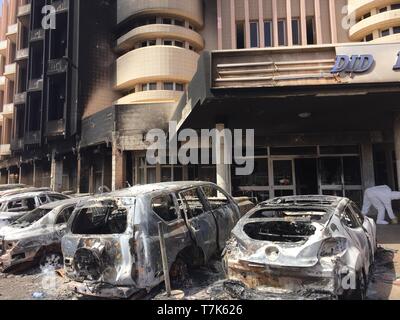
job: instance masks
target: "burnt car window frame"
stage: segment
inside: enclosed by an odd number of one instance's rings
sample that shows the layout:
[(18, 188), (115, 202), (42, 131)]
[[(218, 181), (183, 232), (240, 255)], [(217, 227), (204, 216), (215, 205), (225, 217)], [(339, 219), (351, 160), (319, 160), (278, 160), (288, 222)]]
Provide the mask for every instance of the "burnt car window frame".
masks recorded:
[[(168, 225), (172, 225), (176, 223), (178, 221), (183, 219), (183, 217), (181, 217), (180, 212), (179, 206), (175, 195), (174, 193), (165, 193), (158, 195), (151, 198), (150, 203), (150, 207), (152, 212), (163, 222)], [(176, 218), (174, 220), (168, 221), (164, 219), (158, 214), (154, 211), (153, 207), (153, 203), (154, 199), (160, 198), (165, 196), (169, 196), (171, 199), (174, 205), (176, 214)]]
[[(207, 202), (200, 187), (190, 187), (192, 188), (188, 188), (178, 191), (177, 193), (177, 197), (179, 208), (179, 213), (183, 209), (185, 215), (185, 219), (189, 221), (202, 215), (202, 214), (206, 214), (209, 210)], [(182, 195), (183, 193), (191, 191), (192, 190), (196, 190), (199, 200), (203, 207), (203, 212), (194, 216), (193, 215), (189, 215), (188, 211), (189, 203), (188, 203), (186, 198)], [(182, 204), (183, 208), (180, 208)]]
[[(200, 186), (200, 189), (205, 202), (207, 206), (210, 211), (218, 210), (225, 207), (230, 206), (232, 202), (229, 196), (224, 190), (217, 186), (215, 186), (211, 184), (206, 184), (208, 185), (204, 185)], [(219, 206), (214, 208), (209, 200), (209, 198), (204, 190), (205, 187), (210, 187), (216, 190), (218, 196), (218, 192), (221, 192), (219, 193), (223, 194), (227, 201)]]
[[(360, 222), (354, 213), (351, 207), (350, 203), (346, 203), (348, 204), (344, 207), (342, 212), (340, 218), (341, 223), (347, 228), (354, 230), (362, 228), (362, 222), (360, 225)], [(346, 214), (347, 209), (350, 214), (350, 219), (351, 217), (352, 223), (356, 223), (356, 226), (349, 226), (347, 222), (345, 220), (345, 216), (347, 213)]]
[[(54, 225), (57, 225), (68, 224), (68, 221), (71, 217), (75, 208), (75, 205), (69, 205), (65, 207), (61, 209), (61, 210), (56, 216), (54, 221)], [(61, 223), (57, 223), (57, 221), (61, 215), (64, 215), (64, 212), (67, 210), (71, 209), (72, 207), (72, 210), (69, 218), (65, 222)]]

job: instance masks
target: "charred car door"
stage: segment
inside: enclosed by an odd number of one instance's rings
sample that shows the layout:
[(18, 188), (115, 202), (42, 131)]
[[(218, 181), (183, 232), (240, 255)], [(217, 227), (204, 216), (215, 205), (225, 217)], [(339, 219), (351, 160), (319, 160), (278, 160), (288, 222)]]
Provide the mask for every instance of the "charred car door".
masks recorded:
[(223, 190), (212, 185), (206, 185), (201, 187), (202, 191), (210, 209), (217, 223), (217, 227), (218, 233), (217, 232), (219, 250), (223, 250), (225, 248), (226, 242), (230, 237), (231, 231), (234, 227), (238, 221), (240, 217), (239, 209), (236, 205)]
[(368, 239), (370, 245), (370, 249), (372, 253), (373, 257), (375, 254), (375, 249), (377, 245), (376, 238), (376, 227), (374, 222), (369, 218), (364, 216), (361, 212), (357, 205), (351, 202), (350, 207), (353, 213), (359, 220), (364, 230), (365, 234)]
[(205, 200), (202, 193), (198, 187), (187, 190), (178, 193), (178, 199), (181, 212), (184, 214), (187, 226), (193, 239), (197, 246), (201, 248), (204, 254), (206, 262), (217, 250), (217, 227), (215, 219), (212, 213), (207, 210), (207, 206), (205, 204)]
[(368, 265), (366, 265), (367, 269), (372, 262), (370, 259), (371, 257), (371, 248), (369, 240), (367, 236), (364, 228), (361, 221), (358, 218), (353, 212), (350, 205), (347, 205), (342, 214), (341, 221), (349, 235), (353, 241), (354, 245), (358, 248), (363, 256), (364, 261), (368, 261)]
[[(185, 221), (184, 215), (179, 215), (177, 202), (174, 194), (166, 194), (168, 193), (151, 198), (151, 206), (152, 212), (162, 221), (166, 246), (168, 261), (170, 265), (175, 261), (178, 254), (185, 248), (192, 243), (191, 237)], [(155, 275), (157, 278), (161, 276), (163, 271), (161, 257), (158, 253), (156, 257), (157, 270)], [(155, 252), (159, 252), (159, 239), (154, 244), (154, 248)], [(156, 224), (152, 233), (158, 236), (158, 227)]]

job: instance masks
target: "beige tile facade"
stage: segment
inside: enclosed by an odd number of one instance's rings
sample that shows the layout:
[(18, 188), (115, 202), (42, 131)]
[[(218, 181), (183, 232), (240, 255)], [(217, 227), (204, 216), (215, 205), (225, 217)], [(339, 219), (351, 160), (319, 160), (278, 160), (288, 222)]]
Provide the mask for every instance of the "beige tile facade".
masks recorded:
[(196, 70), (199, 54), (205, 47), (204, 40), (198, 31), (204, 26), (202, 1), (197, 0), (180, 1), (176, 0), (164, 1), (120, 1), (118, 8), (118, 22), (123, 22), (128, 19), (137, 19), (142, 21), (142, 25), (134, 27), (118, 38), (116, 50), (120, 52), (120, 56), (116, 62), (116, 76), (115, 89), (119, 91), (123, 97), (115, 102), (118, 104), (124, 104), (168, 102), (177, 102), (182, 95), (182, 91), (191, 80)]

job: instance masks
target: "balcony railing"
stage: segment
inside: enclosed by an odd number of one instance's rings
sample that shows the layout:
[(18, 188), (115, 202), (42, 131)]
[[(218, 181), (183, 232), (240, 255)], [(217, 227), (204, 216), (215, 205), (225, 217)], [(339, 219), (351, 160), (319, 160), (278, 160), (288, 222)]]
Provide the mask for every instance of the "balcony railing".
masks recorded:
[(41, 136), (40, 131), (30, 131), (25, 134), (24, 140), (25, 144), (30, 144), (28, 145), (36, 144), (40, 144), (41, 138)]
[(27, 5), (23, 5), (18, 7), (18, 11), (17, 16), (20, 17), (26, 16), (30, 14), (31, 12), (31, 4), (25, 4)]
[(11, 63), (13, 64), (9, 64), (5, 65), (4, 74), (5, 77), (10, 80), (15, 81), (16, 67), (16, 63)]
[(14, 43), (16, 42), (18, 30), (18, 25), (17, 23), (8, 26), (7, 29), (6, 37), (12, 41)]
[(20, 138), (22, 139), (12, 139), (11, 142), (11, 151), (20, 151), (24, 149), (24, 139)]
[(43, 79), (31, 79), (33, 80), (29, 80), (28, 86), (28, 90), (31, 91), (39, 91), (43, 89)]
[(30, 40), (31, 42), (44, 40), (45, 34), (45, 30), (41, 28), (40, 29), (36, 29), (31, 31), (30, 34)]
[(51, 75), (52, 74), (63, 73), (67, 71), (68, 69), (68, 63), (66, 59), (56, 59), (52, 60), (49, 60), (48, 62), (48, 66), (47, 73)]
[(8, 104), (3, 105), (3, 111), (2, 113), (3, 117), (8, 118), (12, 118), (14, 111), (14, 104), (12, 103)]
[(11, 151), (10, 144), (2, 144), (4, 145), (0, 145), (0, 156), (7, 156), (11, 154)]
[(29, 49), (27, 48), (22, 48), (24, 49), (20, 49), (16, 51), (16, 60), (19, 61), (28, 59), (29, 55)]
[(63, 119), (59, 119), (61, 120), (51, 121), (47, 122), (47, 135), (50, 136), (55, 136), (64, 135), (65, 133), (65, 120)]
[(16, 93), (14, 97), (14, 104), (16, 105), (25, 104), (27, 100), (27, 93), (25, 92), (21, 92), (23, 93)]
[(57, 13), (59, 13), (67, 11), (69, 7), (69, 0), (58, 0), (60, 1), (56, 1), (52, 4), (55, 8)]

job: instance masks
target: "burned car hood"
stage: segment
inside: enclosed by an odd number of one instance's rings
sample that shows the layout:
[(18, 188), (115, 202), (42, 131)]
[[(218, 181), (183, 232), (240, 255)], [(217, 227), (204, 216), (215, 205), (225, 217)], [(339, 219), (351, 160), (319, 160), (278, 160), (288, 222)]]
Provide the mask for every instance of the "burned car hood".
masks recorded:
[(4, 227), (0, 229), (0, 237), (4, 237), (5, 240), (12, 241), (17, 241), (25, 238), (40, 237), (52, 233), (56, 230), (53, 225), (47, 225), (49, 226), (38, 224), (34, 224), (30, 226), (25, 228), (19, 228), (15, 226), (10, 225)]

